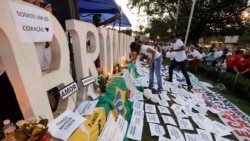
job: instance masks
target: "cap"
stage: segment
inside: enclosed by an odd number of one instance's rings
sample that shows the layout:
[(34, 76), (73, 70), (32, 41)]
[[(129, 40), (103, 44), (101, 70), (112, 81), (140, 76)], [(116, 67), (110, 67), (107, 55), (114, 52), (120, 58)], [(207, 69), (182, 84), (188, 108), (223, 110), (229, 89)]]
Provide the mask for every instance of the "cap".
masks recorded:
[(233, 53), (229, 52), (225, 55), (228, 56), (233, 55), (231, 54)]

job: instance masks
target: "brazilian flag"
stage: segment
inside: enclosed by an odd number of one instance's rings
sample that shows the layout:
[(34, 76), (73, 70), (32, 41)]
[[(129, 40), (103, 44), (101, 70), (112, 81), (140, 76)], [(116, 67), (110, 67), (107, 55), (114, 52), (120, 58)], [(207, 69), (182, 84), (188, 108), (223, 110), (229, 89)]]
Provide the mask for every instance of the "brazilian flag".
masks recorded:
[[(132, 110), (133, 102), (129, 101), (128, 98), (128, 92), (125, 81), (123, 77), (115, 77), (111, 82), (106, 90), (105, 95), (106, 96), (102, 96), (98, 97), (99, 100), (97, 104), (97, 107), (104, 107), (106, 111), (106, 117), (107, 117), (110, 111), (111, 111), (116, 118), (120, 115), (123, 116), (124, 119), (128, 121), (128, 125), (129, 125), (133, 110), (132, 112)], [(128, 140), (125, 136), (125, 141)]]
[(139, 77), (139, 75), (136, 70), (135, 65), (134, 63), (129, 63), (127, 66), (128, 69), (130, 73), (132, 73), (133, 78), (135, 78)]
[[(134, 63), (129, 63), (127, 66), (127, 67), (129, 71), (132, 75), (134, 79), (139, 77), (139, 75), (136, 70), (135, 65)], [(137, 88), (138, 90), (143, 91), (144, 89), (145, 88), (141, 86), (137, 86)]]

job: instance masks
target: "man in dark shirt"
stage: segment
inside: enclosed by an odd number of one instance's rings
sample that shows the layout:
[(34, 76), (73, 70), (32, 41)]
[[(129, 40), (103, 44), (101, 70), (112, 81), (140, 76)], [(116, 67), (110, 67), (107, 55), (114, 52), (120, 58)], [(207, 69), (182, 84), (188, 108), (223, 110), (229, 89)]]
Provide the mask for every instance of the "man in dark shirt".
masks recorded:
[(93, 17), (93, 24), (97, 27), (105, 25), (103, 26), (105, 26), (114, 21), (117, 19), (119, 19), (121, 15), (119, 14), (121, 13), (118, 13), (116, 14), (112, 17), (102, 22), (101, 21), (101, 14), (94, 14)]

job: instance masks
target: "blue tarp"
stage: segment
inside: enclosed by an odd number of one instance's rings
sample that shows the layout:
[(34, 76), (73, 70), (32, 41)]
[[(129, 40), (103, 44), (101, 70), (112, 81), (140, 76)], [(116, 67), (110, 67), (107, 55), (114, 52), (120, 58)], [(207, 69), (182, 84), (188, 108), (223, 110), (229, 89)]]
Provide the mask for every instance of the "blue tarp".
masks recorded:
[(99, 13), (103, 16), (101, 16), (101, 21), (103, 21), (113, 16), (117, 13), (121, 13), (121, 17), (120, 21), (118, 20), (117, 20), (110, 24), (108, 25), (112, 26), (131, 27), (131, 24), (127, 17), (122, 11), (120, 7), (118, 6), (114, 0), (78, 0), (78, 6), (80, 18), (81, 21), (85, 21), (91, 23), (92, 23), (93, 19), (92, 21), (93, 14), (98, 13)]
[(119, 13), (120, 10), (119, 9), (116, 3), (112, 0), (78, 0), (78, 5), (79, 13), (108, 13), (112, 14)]

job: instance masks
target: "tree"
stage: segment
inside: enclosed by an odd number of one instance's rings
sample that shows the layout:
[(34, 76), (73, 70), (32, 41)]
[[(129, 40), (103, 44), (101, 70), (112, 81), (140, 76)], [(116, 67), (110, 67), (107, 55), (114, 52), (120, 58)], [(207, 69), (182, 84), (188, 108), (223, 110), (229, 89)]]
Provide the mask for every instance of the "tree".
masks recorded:
[[(198, 43), (200, 37), (213, 36), (222, 35), (220, 36), (231, 35), (240, 35), (244, 34), (245, 28), (244, 24), (242, 21), (242, 15), (243, 11), (249, 7), (248, 0), (196, 0), (196, 3), (191, 24), (188, 41), (193, 42), (194, 44)], [(139, 7), (139, 11), (142, 11), (146, 12), (149, 23), (149, 27), (151, 27), (146, 30), (149, 31), (155, 32), (156, 28), (160, 28), (156, 31), (165, 31), (170, 29), (174, 30), (175, 25), (177, 30), (173, 31), (179, 34), (181, 38), (185, 37), (187, 26), (191, 8), (193, 1), (191, 0), (180, 0), (179, 12), (177, 24), (176, 23), (177, 4), (177, 0), (129, 0), (129, 8)], [(158, 25), (159, 22), (162, 22), (163, 26)]]

